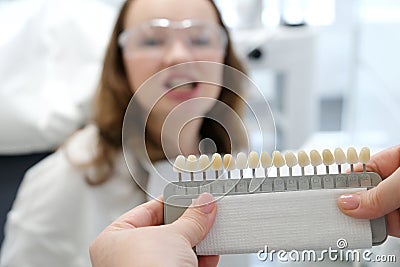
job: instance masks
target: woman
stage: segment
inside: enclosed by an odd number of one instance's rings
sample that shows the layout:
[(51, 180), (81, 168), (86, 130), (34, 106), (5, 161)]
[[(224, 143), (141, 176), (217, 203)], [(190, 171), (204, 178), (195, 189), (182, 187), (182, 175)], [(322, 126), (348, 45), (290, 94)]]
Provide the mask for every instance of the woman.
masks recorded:
[[(178, 64), (194, 61), (211, 61), (228, 65), (243, 72), (243, 68), (234, 54), (228, 33), (213, 2), (206, 0), (132, 0), (125, 3), (120, 12), (107, 50), (97, 96), (95, 100), (93, 123), (75, 134), (55, 153), (38, 164), (28, 172), (21, 186), (6, 226), (6, 238), (2, 248), (0, 266), (90, 266), (88, 246), (102, 230), (121, 214), (145, 201), (145, 192), (133, 181), (126, 165), (122, 151), (122, 139), (123, 119), (133, 94), (139, 93), (135, 103), (149, 112), (145, 126), (145, 145), (149, 159), (154, 163), (166, 158), (161, 139), (172, 140), (167, 142), (172, 147), (167, 154), (172, 157), (181, 152), (186, 155), (199, 153), (198, 142), (206, 137), (212, 139), (220, 153), (231, 153), (232, 145), (227, 132), (218, 123), (206, 118), (195, 119), (181, 125), (174, 120), (174, 126), (162, 130), (163, 123), (176, 107), (193, 98), (215, 99), (227, 105), (236, 113), (240, 113), (242, 102), (238, 95), (240, 91), (234, 92), (214, 84), (192, 83), (191, 78), (179, 76), (185, 68), (181, 68), (177, 77), (175, 73), (162, 81), (172, 87), (190, 82), (173, 90), (155, 87), (139, 92), (140, 86), (155, 73)], [(133, 147), (133, 160), (128, 163), (133, 176), (145, 179), (150, 175), (141, 162), (142, 153)], [(195, 106), (195, 117), (215, 112), (216, 106), (208, 104)], [(155, 103), (148, 103), (148, 98), (155, 92), (163, 97)], [(179, 141), (174, 135), (179, 125), (181, 130)], [(243, 140), (236, 140), (239, 146), (244, 144)], [(205, 51), (203, 47), (215, 49)], [(203, 34), (209, 38), (204, 41)]]

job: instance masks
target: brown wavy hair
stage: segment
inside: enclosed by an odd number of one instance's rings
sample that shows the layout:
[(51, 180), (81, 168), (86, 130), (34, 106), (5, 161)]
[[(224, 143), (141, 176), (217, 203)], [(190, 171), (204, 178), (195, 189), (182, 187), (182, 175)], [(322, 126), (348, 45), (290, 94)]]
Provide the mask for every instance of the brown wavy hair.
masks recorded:
[[(122, 148), (122, 135), (123, 121), (126, 110), (133, 94), (129, 84), (123, 60), (122, 50), (118, 43), (118, 37), (124, 29), (124, 22), (129, 6), (135, 0), (128, 0), (123, 4), (116, 22), (106, 53), (100, 81), (94, 101), (94, 122), (97, 126), (99, 131), (99, 139), (97, 156), (93, 160), (90, 165), (99, 167), (104, 164), (108, 165), (108, 170), (112, 170), (113, 155)], [(211, 138), (215, 143), (217, 147), (217, 151), (221, 153), (231, 153), (232, 144), (227, 133), (221, 125), (209, 119), (205, 118), (203, 121), (200, 133), (201, 138)], [(231, 39), (228, 31), (214, 2), (211, 0), (211, 3), (215, 9), (219, 23), (227, 34), (228, 39), (224, 61), (225, 64), (245, 73), (245, 69), (237, 57), (233, 50)], [(243, 92), (233, 92), (223, 87), (221, 93), (218, 99), (226, 104), (234, 110), (237, 114), (242, 115), (244, 104), (243, 100), (238, 95), (243, 95)], [(165, 158), (165, 156), (159, 143), (146, 136), (146, 145), (150, 158), (153, 162)], [(101, 176), (87, 181), (92, 184), (100, 184), (107, 180), (109, 172), (104, 172)], [(238, 140), (238, 147), (246, 147), (245, 140)], [(229, 80), (229, 85), (236, 81)], [(228, 78), (224, 76), (224, 82)]]

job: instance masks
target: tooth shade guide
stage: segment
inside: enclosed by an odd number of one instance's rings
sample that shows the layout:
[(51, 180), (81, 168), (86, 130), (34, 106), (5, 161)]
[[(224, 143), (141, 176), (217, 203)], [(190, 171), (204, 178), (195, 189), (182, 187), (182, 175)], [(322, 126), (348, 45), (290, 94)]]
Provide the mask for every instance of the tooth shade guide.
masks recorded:
[(253, 151), (249, 153), (248, 162), (248, 167), (252, 169), (258, 168), (260, 163), (259, 161), (259, 157), (257, 152)]
[(226, 154), (225, 156), (224, 154), (223, 161), (224, 169), (227, 171), (228, 175), (228, 179), (230, 179), (231, 178), (229, 164), (230, 166), (230, 161), (232, 161), (232, 156), (230, 154)]
[(265, 151), (261, 153), (260, 158), (261, 165), (264, 170), (264, 177), (267, 178), (268, 176), (268, 167), (269, 169), (272, 165), (272, 159), (268, 152)]
[[(330, 152), (325, 149), (320, 155), (315, 156), (320, 151), (313, 151), (314, 157), (310, 151), (305, 160), (299, 157), (296, 163), (296, 154), (288, 153), (283, 153), (275, 151), (273, 155), (284, 160), (273, 161), (273, 168), (263, 168), (269, 165), (261, 160), (262, 152), (259, 159), (255, 155), (248, 165), (249, 160), (244, 157), (245, 154), (242, 154), (243, 162), (236, 163), (239, 154), (233, 156), (229, 154), (224, 155), (224, 157), (218, 156), (219, 163), (215, 165), (211, 160), (208, 170), (215, 173), (215, 179), (219, 179), (221, 175), (226, 178), (258, 178), (269, 177), (273, 178), (287, 176), (291, 177), (298, 176), (301, 169), (301, 175), (305, 176), (313, 174), (317, 175), (330, 174), (336, 174), (336, 167), (339, 174), (342, 168), (347, 168), (347, 163), (343, 165), (337, 163), (338, 167), (330, 165), (336, 165), (336, 161), (340, 162), (344, 159), (332, 159), (332, 150), (329, 156), (325, 155)], [(207, 163), (201, 163), (201, 159), (203, 155), (198, 158), (192, 155), (182, 161), (186, 162), (182, 172), (177, 172), (179, 181), (188, 179), (190, 174), (190, 180), (202, 179), (206, 181), (209, 176), (214, 180), (214, 175), (205, 170)], [(356, 156), (363, 164), (369, 160), (368, 154), (362, 154)], [(194, 170), (189, 163), (197, 161), (198, 166)], [(349, 167), (355, 162), (354, 157), (350, 162)], [(234, 166), (230, 166), (229, 161), (235, 162)], [(174, 172), (178, 169), (175, 163)], [(297, 162), (300, 167), (295, 167)], [(282, 168), (285, 164), (288, 167)], [(209, 159), (214, 159), (214, 157), (209, 157)], [(305, 165), (310, 162), (310, 165)], [(253, 167), (258, 166), (257, 169)]]
[(366, 170), (366, 165), (370, 160), (370, 149), (367, 147), (363, 147), (360, 151), (359, 157), (359, 161), (363, 164), (363, 171), (365, 174)]
[(285, 153), (285, 157), (286, 165), (288, 166), (289, 170), (289, 176), (292, 176), (292, 168), (296, 165), (298, 164), (297, 159), (294, 153), (290, 151), (289, 151)]
[(278, 151), (274, 151), (272, 155), (273, 165), (277, 168), (283, 167), (286, 164), (284, 156)]
[(208, 156), (203, 154), (199, 158), (199, 166), (200, 170), (204, 172), (210, 168), (211, 167), (211, 163), (209, 158)]
[(303, 150), (302, 150), (297, 153), (298, 164), (301, 168), (301, 173), (303, 177), (305, 174), (305, 167), (310, 165), (310, 160), (308, 154)]
[[(307, 198), (307, 193), (313, 193), (319, 190), (321, 195), (325, 193), (324, 191), (335, 191), (349, 189), (346, 193), (354, 193), (361, 189), (358, 187), (376, 186), (381, 181), (377, 181), (377, 176), (371, 172), (366, 173), (338, 174), (336, 172), (336, 166), (330, 167), (332, 172), (326, 176), (324, 171), (326, 166), (321, 164), (318, 168), (319, 175), (316, 177), (312, 175), (313, 165), (303, 166), (307, 172), (305, 176), (296, 176), (296, 171), (300, 171), (300, 167), (293, 167), (294, 176), (284, 177), (278, 177), (271, 175), (271, 179), (251, 179), (251, 173), (252, 169), (248, 168), (243, 170), (245, 175), (244, 179), (231, 180), (223, 179), (213, 182), (208, 181), (204, 183), (197, 183), (202, 186), (209, 182), (209, 186), (208, 192), (210, 192), (216, 196), (223, 195), (223, 196), (228, 195), (228, 197), (223, 197), (222, 200), (237, 197), (237, 195), (251, 197), (260, 193), (260, 195), (270, 195), (277, 196), (281, 195), (280, 203), (286, 202), (285, 203), (290, 205), (294, 203), (300, 203), (304, 200), (300, 197), (295, 201), (289, 202), (285, 195), (291, 194), (304, 193), (303, 196)], [(235, 225), (235, 218), (250, 218), (254, 208), (252, 205), (248, 205), (246, 198), (242, 198), (234, 203), (241, 203), (240, 208), (234, 207), (223, 206), (224, 202), (223, 201), (219, 202), (223, 208), (228, 207), (231, 211), (231, 225), (220, 225), (220, 230), (225, 232), (218, 232), (218, 234), (224, 233), (218, 236), (215, 240), (211, 240), (211, 242), (222, 240), (227, 237), (226, 233), (226, 229), (232, 230), (234, 234), (238, 233), (237, 223)], [(179, 205), (184, 196), (187, 201), (189, 206), (193, 198), (193, 194), (188, 191), (181, 193), (171, 186), (163, 192), (167, 199), (174, 199), (168, 196), (176, 196), (176, 202), (170, 202), (174, 205), (166, 205), (166, 208), (175, 206), (175, 204)], [(310, 202), (303, 206), (307, 207), (310, 213), (303, 213), (303, 215), (314, 214), (316, 209), (311, 206), (315, 203), (319, 203), (321, 198), (317, 197), (318, 198), (311, 198)], [(358, 230), (354, 236), (363, 236), (368, 238), (368, 245), (370, 245), (371, 237), (373, 243), (374, 233), (378, 233), (369, 228), (362, 234), (358, 234)], [(336, 202), (337, 196), (335, 192), (329, 200), (330, 201), (329, 206), (325, 207), (328, 209), (335, 207), (336, 212)], [(166, 223), (171, 223), (171, 215), (174, 211), (171, 209), (164, 212), (164, 218), (166, 217), (168, 221)], [(322, 230), (318, 233), (317, 238), (327, 234), (327, 228), (320, 224)], [(185, 182), (181, 183), (173, 182), (177, 185), (190, 186), (196, 183), (189, 182)], [(278, 207), (272, 217), (280, 216), (279, 215), (283, 210)], [(236, 247), (235, 240), (239, 240), (236, 235), (234, 239), (230, 236), (232, 244)], [(365, 225), (366, 228), (372, 227), (373, 222), (367, 221)], [(257, 236), (261, 231), (253, 231), (250, 236)], [(289, 168), (281, 168), (281, 176), (284, 172), (288, 172)], [(246, 244), (240, 244), (244, 247), (252, 243), (251, 237)], [(244, 229), (243, 236), (249, 236), (248, 230)], [(249, 203), (267, 203), (264, 201), (255, 201)], [(342, 237), (343, 231), (339, 231), (337, 236)], [(257, 168), (257, 171), (262, 171), (264, 174), (264, 168)], [(237, 211), (244, 211), (245, 213), (238, 215)], [(271, 169), (274, 173), (278, 168), (274, 167)], [(301, 218), (301, 212), (295, 217)], [(252, 186), (252, 180), (256, 182), (254, 186)], [(304, 208), (300, 208), (296, 210), (304, 211)], [(293, 227), (288, 230), (297, 229), (296, 226)], [(278, 230), (277, 238), (281, 237)], [(174, 220), (180, 216), (174, 215)], [(330, 222), (336, 222), (335, 217)], [(265, 223), (265, 221), (260, 220), (260, 224)], [(246, 225), (246, 219), (244, 219), (244, 224), (239, 225)], [(277, 223), (281, 223), (285, 224), (285, 220)], [(276, 195), (272, 192), (281, 192)], [(344, 215), (339, 212), (340, 218)], [(314, 237), (309, 239), (314, 242)], [(237, 173), (239, 173), (240, 169), (236, 169)], [(360, 185), (354, 185), (357, 181)], [(231, 184), (237, 184), (233, 188)], [(263, 204), (259, 204), (260, 208), (262, 208)], [(381, 224), (385, 227), (385, 221)], [(210, 185), (220, 185), (220, 187)], [(223, 188), (220, 193), (219, 188)], [(305, 192), (305, 190), (310, 190), (310, 192)], [(298, 191), (296, 192), (286, 192), (288, 191)], [(349, 230), (345, 226), (344, 230)], [(262, 238), (263, 242), (267, 239)], [(209, 172), (213, 172), (211, 168)], [(232, 192), (228, 190), (232, 188)], [(336, 238), (333, 242), (337, 242)], [(202, 192), (201, 187), (199, 192)], [(289, 167), (291, 164), (286, 165)], [(384, 228), (378, 228), (381, 230)], [(340, 224), (343, 225), (345, 222)]]
[(326, 174), (329, 174), (329, 166), (335, 163), (335, 161), (334, 157), (332, 153), (329, 149), (324, 149), (322, 153), (322, 156), (323, 162), (326, 167)]
[(343, 150), (344, 149), (337, 147), (339, 148), (335, 148), (334, 153), (335, 162), (337, 165), (339, 175), (341, 172), (342, 174), (342, 165), (346, 163), (347, 161), (346, 156)]
[(355, 148), (351, 147), (349, 147), (347, 151), (347, 160), (349, 164), (354, 164), (358, 163), (359, 160), (357, 152)]
[(178, 155), (175, 160), (174, 164), (173, 165), (173, 171), (178, 173), (178, 181), (182, 182), (182, 172), (185, 168), (186, 164), (186, 158), (182, 155)]
[(278, 151), (274, 151), (272, 154), (272, 162), (275, 167), (276, 167), (277, 173), (277, 177), (280, 177), (280, 168), (284, 166), (286, 164), (284, 156)]
[(198, 161), (197, 157), (193, 155), (189, 155), (186, 161), (186, 168), (190, 173), (190, 180), (193, 181), (194, 181), (194, 172), (196, 172), (198, 168)]
[(222, 170), (223, 162), (221, 155), (217, 153), (214, 153), (212, 156), (211, 165), (211, 169), (215, 171), (215, 179), (218, 179), (219, 177), (219, 170)]
[[(284, 156), (287, 168), (282, 168), (280, 163), (275, 163), (278, 167), (269, 168), (265, 169), (260, 167), (264, 165), (263, 164), (258, 168), (253, 169), (246, 167), (245, 169), (241, 170), (237, 168), (234, 169), (230, 168), (226, 162), (225, 156), (221, 157), (223, 165), (221, 170), (217, 169), (221, 166), (210, 168), (206, 171), (204, 170), (206, 163), (201, 166), (200, 161), (201, 156), (197, 158), (194, 156), (190, 156), (184, 159), (185, 165), (182, 172), (177, 172), (179, 181), (185, 180), (198, 181), (210, 179), (214, 179), (213, 173), (215, 172), (215, 179), (225, 178), (254, 178), (252, 177), (261, 178), (268, 177), (272, 178), (283, 177), (293, 177), (301, 175), (304, 176), (315, 174), (315, 167), (317, 167), (316, 175), (325, 175), (325, 168), (328, 173), (337, 174), (336, 170), (336, 166), (325, 165), (331, 163), (333, 159), (327, 160), (324, 154), (325, 149), (321, 154), (324, 165), (318, 166), (309, 165), (304, 167), (305, 163), (299, 162), (299, 167), (294, 166), (294, 163), (290, 159), (286, 160), (286, 153), (282, 155), (282, 153), (279, 155)], [(190, 162), (197, 161), (198, 165), (195, 171), (190, 167)], [(364, 161), (364, 162), (368, 160), (368, 155), (363, 158), (360, 154), (359, 159)], [(342, 166), (343, 169), (350, 168), (347, 163)], [(174, 164), (174, 171), (177, 171), (179, 166), (175, 166)], [(320, 163), (317, 161), (313, 161), (313, 165)], [(235, 161), (237, 154), (231, 158)], [(300, 163), (304, 166), (302, 168)], [(300, 175), (300, 169), (302, 172)]]
[(265, 169), (271, 167), (273, 165), (272, 162), (272, 158), (269, 154), (269, 153), (265, 151), (261, 153), (260, 158), (261, 166)]
[(229, 171), (235, 169), (235, 163), (234, 159), (231, 154), (225, 154), (223, 158), (223, 164), (225, 169)]
[(237, 169), (241, 169), (242, 170), (247, 168), (247, 166), (248, 158), (246, 154), (242, 152), (240, 152), (237, 154), (236, 161), (236, 165)]
[(248, 159), (246, 154), (242, 152), (239, 152), (236, 157), (236, 168), (239, 169), (240, 174), (240, 178), (244, 178), (244, 172), (243, 170), (247, 168), (247, 163)]
[(231, 171), (235, 169), (236, 167), (235, 160), (231, 154), (225, 154), (223, 158), (223, 162), (224, 168), (227, 172), (228, 174), (228, 179), (232, 178), (231, 177)]
[(253, 178), (257, 176), (256, 175), (255, 171), (259, 166), (260, 165), (260, 161), (258, 153), (254, 151), (253, 151), (249, 153), (248, 162), (248, 167), (252, 169), (252, 176)]
[(319, 152), (316, 150), (311, 150), (310, 153), (310, 158), (311, 164), (314, 168), (314, 175), (317, 175), (317, 167), (322, 164), (323, 161), (321, 156)]
[(354, 164), (358, 163), (359, 160), (357, 152), (355, 148), (353, 147), (349, 147), (347, 151), (347, 160), (350, 165), (351, 173), (355, 172), (354, 171)]

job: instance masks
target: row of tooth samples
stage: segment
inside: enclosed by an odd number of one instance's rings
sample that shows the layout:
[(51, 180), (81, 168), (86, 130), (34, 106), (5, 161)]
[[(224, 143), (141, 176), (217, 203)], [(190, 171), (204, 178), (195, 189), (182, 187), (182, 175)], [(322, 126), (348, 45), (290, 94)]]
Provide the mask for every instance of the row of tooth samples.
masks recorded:
[(202, 155), (198, 158), (194, 155), (190, 155), (187, 159), (180, 154), (176, 159), (173, 168), (174, 171), (178, 173), (178, 180), (182, 181), (182, 172), (189, 172), (191, 180), (193, 181), (195, 172), (203, 172), (203, 180), (206, 180), (206, 171), (209, 169), (215, 171), (215, 178), (219, 178), (219, 172), (225, 169), (230, 180), (232, 171), (237, 168), (240, 172), (240, 177), (243, 177), (243, 173), (244, 169), (248, 168), (252, 170), (252, 176), (255, 177), (255, 170), (261, 166), (265, 171), (265, 176), (268, 177), (268, 168), (275, 166), (277, 172), (277, 176), (280, 177), (280, 169), (286, 165), (289, 169), (289, 175), (292, 176), (292, 168), (298, 164), (301, 169), (301, 174), (305, 176), (305, 167), (312, 165), (315, 176), (317, 173), (317, 167), (323, 163), (326, 167), (326, 173), (329, 174), (329, 166), (335, 164), (338, 166), (338, 173), (342, 173), (342, 164), (350, 164), (351, 173), (354, 171), (354, 164), (361, 162), (363, 165), (363, 171), (366, 172), (366, 165), (370, 159), (370, 151), (368, 147), (361, 148), (359, 155), (354, 147), (349, 147), (346, 154), (341, 148), (336, 148), (333, 153), (328, 149), (324, 149), (321, 154), (316, 150), (311, 150), (309, 155), (304, 151), (299, 151), (296, 156), (293, 152), (289, 151), (283, 155), (278, 151), (273, 151), (272, 156), (267, 152), (262, 152), (260, 157), (258, 153), (253, 151), (249, 153), (248, 158), (244, 152), (237, 153), (236, 159), (230, 154), (226, 154), (222, 157), (219, 153), (212, 154), (211, 160), (207, 155)]

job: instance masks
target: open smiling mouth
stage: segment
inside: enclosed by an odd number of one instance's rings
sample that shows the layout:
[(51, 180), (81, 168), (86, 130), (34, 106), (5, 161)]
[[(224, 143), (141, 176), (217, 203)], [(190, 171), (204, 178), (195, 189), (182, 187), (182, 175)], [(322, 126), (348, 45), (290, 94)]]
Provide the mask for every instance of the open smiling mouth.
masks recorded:
[(192, 82), (186, 79), (169, 79), (165, 84), (166, 89), (168, 90), (166, 94), (167, 97), (173, 99), (180, 101), (183, 101), (191, 99), (197, 97), (199, 87), (199, 83), (197, 82)]

